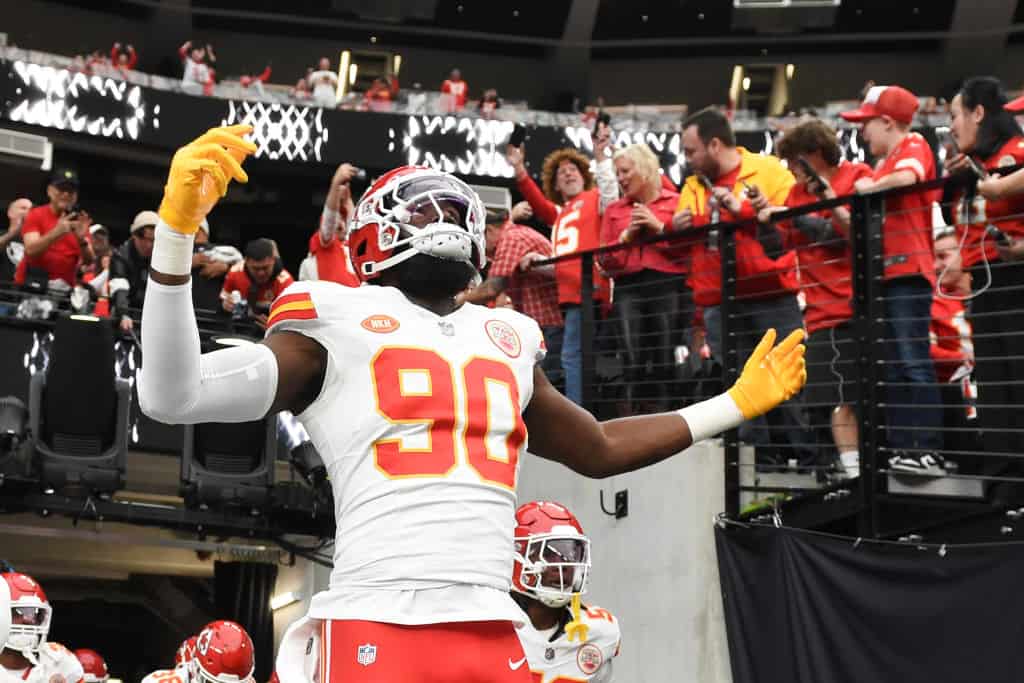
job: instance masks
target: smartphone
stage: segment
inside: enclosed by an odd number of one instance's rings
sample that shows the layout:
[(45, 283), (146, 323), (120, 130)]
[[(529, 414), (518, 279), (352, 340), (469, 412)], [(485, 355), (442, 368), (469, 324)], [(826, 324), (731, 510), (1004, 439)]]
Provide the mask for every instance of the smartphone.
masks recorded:
[(815, 184), (818, 189), (816, 193), (822, 196), (827, 185), (818, 173), (814, 169), (804, 156), (798, 156), (797, 161), (804, 173), (808, 178), (810, 182)]
[(526, 131), (525, 127), (519, 124), (515, 124), (515, 125), (508, 141), (508, 144), (515, 147), (520, 147), (523, 143), (525, 139)]
[(81, 205), (76, 203), (67, 210), (65, 215), (66, 215), (71, 219), (76, 218), (82, 211)]

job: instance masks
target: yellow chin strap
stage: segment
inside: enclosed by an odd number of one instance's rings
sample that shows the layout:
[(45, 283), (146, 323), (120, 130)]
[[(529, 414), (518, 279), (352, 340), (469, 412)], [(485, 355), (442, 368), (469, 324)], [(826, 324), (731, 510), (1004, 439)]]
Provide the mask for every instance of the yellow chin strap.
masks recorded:
[(571, 602), (572, 621), (565, 625), (565, 631), (569, 642), (573, 641), (577, 635), (581, 644), (586, 642), (589, 626), (582, 622), (580, 615), (581, 602), (579, 593), (574, 593)]

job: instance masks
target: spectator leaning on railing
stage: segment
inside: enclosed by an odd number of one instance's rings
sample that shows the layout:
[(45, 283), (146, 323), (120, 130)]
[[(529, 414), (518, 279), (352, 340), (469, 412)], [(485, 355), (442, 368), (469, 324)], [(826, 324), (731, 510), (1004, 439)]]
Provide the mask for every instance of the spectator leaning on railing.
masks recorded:
[(321, 215), (319, 228), (309, 239), (309, 254), (299, 266), (299, 280), (326, 280), (352, 287), (359, 287), (360, 281), (353, 269), (347, 245), (347, 226), (353, 215), (354, 207), (351, 190), (351, 182), (360, 172), (356, 166), (345, 163), (337, 168), (331, 182)]
[[(508, 160), (515, 172), (518, 188), (539, 220), (552, 226), (552, 242), (556, 257), (599, 247), (601, 217), (606, 206), (619, 196), (607, 150), (610, 138), (609, 131), (604, 131), (595, 141), (596, 170), (601, 179), (596, 186), (588, 158), (572, 148), (556, 150), (547, 156), (542, 167), (543, 193), (530, 177), (525, 168), (523, 147), (507, 147)], [(562, 365), (565, 375), (565, 395), (576, 404), (582, 403), (582, 356), (581, 265), (578, 259), (565, 259), (555, 264), (559, 300), (565, 325), (562, 352)], [(594, 299), (606, 305), (610, 300), (609, 282), (599, 272), (596, 262), (593, 271)]]
[(456, 68), (451, 71), (449, 78), (444, 81), (441, 86), (442, 100), (442, 109), (447, 112), (463, 111), (468, 97), (468, 84), (462, 78), (460, 70)]
[[(890, 468), (896, 471), (936, 475), (944, 473), (942, 458), (937, 452), (942, 447), (941, 420), (937, 407), (940, 403), (933, 364), (929, 355), (928, 332), (932, 294), (935, 285), (931, 208), (935, 192), (914, 192), (886, 198), (883, 231), (884, 280), (883, 285), (886, 341), (889, 357), (886, 365), (888, 440)], [(912, 93), (899, 86), (875, 86), (868, 91), (859, 109), (840, 114), (844, 119), (859, 124), (871, 154), (879, 160), (872, 177), (860, 179), (854, 183), (857, 193), (869, 193), (906, 186), (935, 179), (935, 166), (932, 151), (923, 137), (909, 130), (919, 102)]]
[[(999, 190), (1005, 181), (986, 180), (978, 183), (977, 192), (970, 189), (956, 197), (953, 214), (962, 244), (963, 267), (971, 271), (973, 291), (970, 307), (970, 315), (976, 335), (977, 367), (975, 372), (982, 408), (978, 411), (986, 450), (1017, 453), (1024, 452), (1024, 435), (1018, 433), (1020, 409), (1024, 404), (1024, 390), (1015, 382), (1024, 380), (1024, 361), (1020, 360), (1024, 329), (1024, 318), (1021, 314), (1022, 289), (1024, 285), (1024, 253), (1024, 194), (1005, 194)], [(1024, 137), (1012, 114), (1004, 109), (1007, 99), (1001, 84), (995, 78), (972, 78), (966, 82), (951, 103), (951, 132), (960, 149), (985, 168), (990, 170), (1024, 163)], [(948, 161), (950, 173), (969, 174), (971, 182), (975, 180), (963, 155)], [(1000, 247), (994, 235), (985, 233), (988, 226), (994, 226), (1010, 238), (1007, 247)]]
[(21, 235), (22, 228), (25, 217), (32, 208), (32, 201), (26, 198), (20, 198), (10, 202), (7, 208), (7, 214), (8, 226), (6, 231), (0, 235), (0, 282), (9, 283), (13, 281), (17, 267), (24, 256), (24, 247)]
[(244, 262), (232, 267), (225, 279), (221, 295), (222, 307), (227, 312), (235, 313), (237, 304), (242, 303), (247, 306), (248, 313), (247, 318), (261, 327), (265, 327), (271, 303), (295, 280), (284, 267), (276, 253), (276, 244), (267, 238), (259, 238), (248, 243), (244, 249)]
[(45, 273), (51, 287), (64, 289), (75, 286), (79, 263), (92, 263), (94, 255), (87, 238), (89, 224), (88, 215), (77, 207), (79, 182), (77, 173), (67, 168), (56, 170), (47, 188), (49, 203), (32, 209), (27, 214), (22, 227), (25, 255), (17, 269), (15, 281), (22, 285), (33, 272)]
[[(749, 198), (742, 199), (747, 186), (755, 189), (754, 196), (763, 195), (769, 204), (783, 205), (795, 180), (776, 157), (761, 156), (736, 145), (735, 135), (724, 113), (708, 107), (689, 116), (683, 123), (682, 145), (688, 166), (694, 173), (684, 182), (673, 224), (674, 229), (685, 230), (724, 221), (754, 218), (755, 211)], [(774, 226), (741, 228), (735, 231), (736, 274), (736, 301), (732, 303), (734, 319), (727, 322), (736, 340), (739, 359), (751, 352), (763, 328), (774, 327), (782, 336), (804, 326), (796, 295), (795, 259), (791, 253), (776, 259), (766, 253), (764, 243), (781, 255), (781, 234)], [(696, 304), (702, 308), (708, 343), (715, 357), (724, 362), (722, 343), (720, 233), (710, 229), (703, 237), (683, 244), (690, 261), (688, 282)], [(817, 455), (811, 444), (801, 401), (790, 401), (757, 420), (740, 427), (741, 439), (763, 446), (786, 445), (788, 451), (775, 457), (762, 448), (758, 456), (764, 465), (796, 458), (802, 466), (817, 464)], [(771, 426), (771, 432), (756, 426)]]
[(211, 94), (214, 81), (214, 72), (211, 65), (217, 61), (211, 45), (207, 44), (205, 48), (201, 47), (194, 47), (191, 41), (187, 41), (179, 48), (178, 52), (183, 64), (182, 89), (191, 94)]
[(314, 101), (320, 107), (334, 108), (337, 102), (338, 75), (331, 70), (330, 60), (323, 56), (319, 61), (317, 70), (311, 72), (307, 77)]
[[(807, 344), (808, 380), (802, 395), (812, 415), (830, 413), (825, 422), (830, 423), (833, 440), (846, 475), (854, 477), (859, 475), (858, 428), (854, 407), (858, 394), (858, 343), (850, 322), (853, 315), (849, 210), (842, 206), (834, 209), (804, 215), (778, 224), (784, 233), (784, 248), (795, 252), (799, 268), (801, 290), (805, 298), (804, 321), (809, 337)], [(843, 161), (836, 132), (822, 121), (815, 119), (790, 128), (777, 143), (777, 155), (786, 162), (796, 179), (783, 207), (761, 207), (762, 201), (755, 201), (759, 220), (766, 223), (773, 212), (851, 194), (858, 179), (871, 176), (872, 170), (867, 164)], [(809, 165), (821, 184), (804, 170), (801, 160)]]
[(532, 318), (541, 328), (547, 351), (542, 367), (549, 379), (557, 385), (562, 377), (561, 360), (564, 326), (558, 302), (558, 290), (553, 265), (533, 266), (534, 262), (550, 258), (553, 254), (553, 248), (549, 240), (530, 227), (517, 224), (516, 220), (526, 220), (533, 214), (528, 202), (522, 202), (514, 207), (511, 217), (505, 210), (488, 209), (485, 234), (488, 263), (487, 280), (460, 297), (466, 302), (485, 305), (495, 301), (506, 292), (514, 309)]
[[(636, 412), (637, 401), (649, 399), (653, 404), (648, 412), (665, 409), (670, 399), (678, 402), (680, 397), (674, 394), (675, 348), (684, 342), (684, 331), (692, 311), (688, 289), (683, 281), (687, 266), (684, 260), (671, 257), (665, 242), (602, 254), (597, 258), (601, 266), (614, 281), (615, 291), (614, 311), (619, 324), (624, 359), (627, 400)], [(663, 186), (657, 157), (645, 143), (638, 143), (615, 151), (614, 164), (621, 197), (606, 207), (601, 226), (601, 244), (605, 245), (629, 242), (669, 230), (679, 194)], [(645, 386), (653, 387), (653, 391), (643, 391)]]
[(112, 316), (119, 320), (121, 331), (128, 331), (134, 328), (129, 308), (141, 308), (149, 275), (150, 258), (152, 253), (155, 227), (160, 218), (155, 211), (145, 210), (138, 213), (133, 220), (130, 228), (131, 238), (112, 253), (109, 274), (109, 293), (113, 305)]

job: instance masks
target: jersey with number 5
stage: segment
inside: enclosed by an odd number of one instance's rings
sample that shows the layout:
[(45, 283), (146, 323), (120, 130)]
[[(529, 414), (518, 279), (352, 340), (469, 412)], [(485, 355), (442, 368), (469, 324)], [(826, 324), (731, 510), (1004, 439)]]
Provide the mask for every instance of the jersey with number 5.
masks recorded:
[(516, 629), (535, 683), (612, 683), (612, 659), (619, 653), (621, 634), (618, 621), (610, 612), (599, 607), (590, 606), (581, 610), (581, 621), (588, 627), (586, 639), (582, 644), (577, 638), (570, 642), (564, 630), (559, 629), (557, 634), (537, 631), (529, 621)]
[[(297, 282), (275, 301), (268, 320), (268, 335), (287, 330), (309, 336), (325, 348), (329, 359), (321, 395), (299, 416), (328, 470), (334, 496), (337, 530), (329, 592), (314, 600), (309, 616), (390, 621), (390, 605), (381, 604), (355, 614), (347, 607), (370, 591), (417, 591), (461, 585), (503, 591), (501, 613), (437, 614), (436, 622), (507, 618), (512, 557), (516, 481), (528, 434), (521, 414), (532, 397), (534, 364), (544, 355), (542, 332), (534, 321), (511, 310), (466, 305), (443, 317), (411, 302), (397, 288), (371, 285), (351, 289), (328, 282)], [(399, 623), (436, 623), (423, 612)]]
[[(594, 188), (585, 191), (559, 208), (558, 216), (552, 228), (552, 243), (555, 256), (562, 256), (584, 250), (594, 249), (600, 246), (600, 235), (601, 219), (599, 190)], [(581, 304), (581, 268), (579, 259), (569, 259), (555, 263), (559, 304)], [(596, 299), (607, 302), (610, 296), (609, 281), (597, 272), (595, 264), (594, 277), (594, 290)]]

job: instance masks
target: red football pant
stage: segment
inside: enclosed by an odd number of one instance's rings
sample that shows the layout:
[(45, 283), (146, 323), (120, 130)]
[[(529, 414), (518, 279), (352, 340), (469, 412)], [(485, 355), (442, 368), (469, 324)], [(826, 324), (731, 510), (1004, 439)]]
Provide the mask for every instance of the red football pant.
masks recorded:
[(411, 626), (356, 620), (325, 620), (323, 624), (320, 683), (350, 683), (354, 682), (397, 683), (532, 683), (530, 670), (513, 624), (505, 621), (446, 623)]

